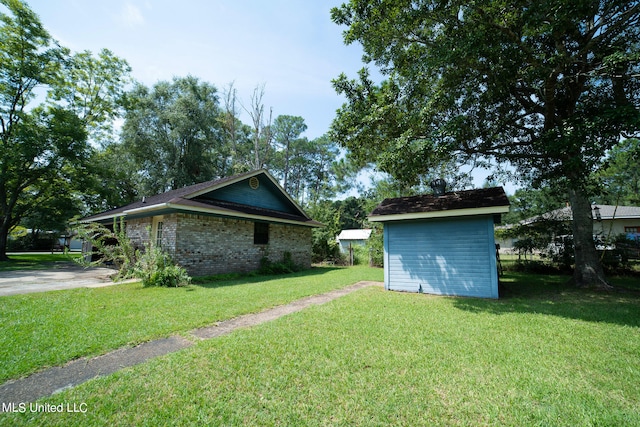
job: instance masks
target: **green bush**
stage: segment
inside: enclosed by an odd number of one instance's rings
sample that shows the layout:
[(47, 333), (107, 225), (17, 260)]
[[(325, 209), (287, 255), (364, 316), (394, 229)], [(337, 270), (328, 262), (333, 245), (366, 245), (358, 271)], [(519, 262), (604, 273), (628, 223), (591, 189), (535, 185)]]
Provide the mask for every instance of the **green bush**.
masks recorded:
[(506, 267), (505, 270), (524, 273), (541, 274), (566, 274), (571, 273), (571, 269), (567, 269), (566, 267), (559, 265), (537, 260), (516, 260), (516, 262), (510, 266)]
[(301, 270), (302, 268), (294, 263), (292, 259), (292, 254), (289, 252), (284, 252), (282, 261), (277, 262), (273, 262), (267, 257), (269, 256), (264, 256), (260, 261), (260, 267), (258, 271), (259, 274), (273, 275), (278, 274), (286, 274), (296, 272)]
[(192, 281), (185, 269), (175, 264), (169, 255), (151, 241), (147, 242), (142, 250), (137, 249), (126, 233), (124, 221), (121, 217), (119, 224), (115, 219), (112, 230), (98, 223), (80, 224), (77, 228), (78, 237), (92, 244), (92, 250), (91, 254), (84, 254), (88, 257), (75, 260), (86, 267), (100, 265), (104, 263), (113, 263), (118, 270), (115, 280), (120, 280), (134, 277), (141, 279), (144, 287), (151, 286), (158, 286), (175, 287), (187, 285)]
[(369, 252), (368, 248), (364, 246), (357, 245), (353, 247), (353, 265), (369, 265)]
[(76, 226), (75, 230), (79, 239), (89, 242), (92, 247), (91, 253), (83, 253), (83, 257), (75, 259), (75, 261), (87, 268), (88, 267), (111, 263), (119, 270), (114, 280), (121, 280), (134, 277), (135, 266), (136, 262), (136, 249), (134, 244), (127, 234), (124, 219), (121, 217), (119, 223), (115, 218), (111, 229), (99, 223), (80, 223)]
[(54, 235), (42, 233), (36, 234), (28, 233), (30, 234), (15, 236), (17, 237), (10, 236), (7, 242), (7, 251), (50, 251), (57, 242), (57, 235)]
[(371, 258), (372, 265), (378, 267), (382, 267), (384, 262), (383, 261), (384, 255), (383, 234), (383, 230), (381, 226), (374, 224), (371, 235), (370, 236), (366, 243), (366, 247), (368, 250), (368, 254)]
[(317, 263), (328, 261), (339, 264), (344, 262), (344, 256), (341, 254), (339, 245), (335, 239), (335, 235), (331, 235), (324, 230), (317, 231), (315, 228), (313, 231), (312, 250), (312, 262)]
[(134, 271), (134, 276), (141, 279), (144, 287), (155, 286), (176, 287), (190, 285), (191, 279), (185, 269), (175, 264), (169, 255), (150, 241), (145, 247), (144, 251), (136, 251), (137, 259)]

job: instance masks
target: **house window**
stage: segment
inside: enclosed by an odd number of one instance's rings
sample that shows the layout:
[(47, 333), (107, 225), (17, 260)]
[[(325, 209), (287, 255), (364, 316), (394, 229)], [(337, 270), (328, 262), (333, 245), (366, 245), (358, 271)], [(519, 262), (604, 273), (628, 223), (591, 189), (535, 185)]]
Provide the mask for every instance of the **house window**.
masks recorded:
[(630, 234), (636, 234), (640, 233), (640, 226), (627, 226), (623, 229), (625, 229), (625, 233)]
[(254, 244), (269, 244), (269, 223), (263, 223), (255, 222), (254, 225)]
[(157, 247), (161, 247), (162, 243), (163, 227), (163, 223), (164, 222), (160, 221), (157, 223), (156, 234), (156, 245)]

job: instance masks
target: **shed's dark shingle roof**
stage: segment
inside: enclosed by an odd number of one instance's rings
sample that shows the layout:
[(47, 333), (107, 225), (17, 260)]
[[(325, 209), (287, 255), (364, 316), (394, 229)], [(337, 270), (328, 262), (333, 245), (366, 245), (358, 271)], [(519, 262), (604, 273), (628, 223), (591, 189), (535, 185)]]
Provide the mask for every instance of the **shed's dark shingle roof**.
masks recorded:
[(372, 212), (369, 216), (378, 216), (393, 215), (415, 213), (422, 213), (442, 211), (479, 208), (501, 206), (509, 206), (509, 201), (502, 187), (496, 187), (492, 188), (480, 189), (449, 192), (441, 196), (427, 195), (393, 198), (388, 198), (382, 201)]

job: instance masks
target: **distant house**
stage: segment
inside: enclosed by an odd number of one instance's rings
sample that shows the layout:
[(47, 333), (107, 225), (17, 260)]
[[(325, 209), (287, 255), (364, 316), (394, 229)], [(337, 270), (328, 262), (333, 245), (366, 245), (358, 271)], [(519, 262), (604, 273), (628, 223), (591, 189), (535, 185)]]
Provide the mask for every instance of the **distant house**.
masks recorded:
[[(632, 206), (621, 206), (594, 204), (592, 206), (593, 228), (594, 239), (599, 240), (606, 240), (622, 234), (626, 235), (629, 240), (640, 241), (640, 207)], [(527, 225), (546, 220), (555, 220), (564, 222), (568, 224), (572, 221), (572, 212), (569, 205), (563, 208), (554, 210), (545, 214), (527, 219), (520, 222), (521, 225)], [(511, 250), (518, 238), (506, 238), (500, 240), (501, 249), (507, 251)], [(507, 225), (501, 228), (507, 229), (512, 226)]]
[[(594, 236), (600, 236), (604, 237), (625, 234), (630, 240), (636, 240), (640, 238), (640, 207), (630, 206), (624, 206), (604, 205), (594, 204), (592, 207), (592, 216), (594, 220), (593, 227), (593, 232)], [(548, 215), (554, 218), (560, 218), (568, 222), (572, 221), (572, 215), (570, 206), (550, 212)]]
[(311, 229), (323, 225), (311, 219), (266, 170), (261, 169), (250, 172), (193, 185), (145, 198), (125, 206), (85, 218), (82, 222), (99, 222), (109, 226), (117, 218), (125, 218), (127, 235), (139, 245), (152, 239), (165, 250), (192, 275), (206, 275), (231, 272), (245, 272), (259, 269), (261, 258), (266, 257), (272, 261), (280, 261), (286, 251), (291, 254), (293, 262), (304, 267), (311, 267)]
[(352, 248), (356, 246), (364, 246), (371, 235), (372, 229), (345, 229), (340, 232), (336, 239), (340, 247), (340, 251), (343, 253), (349, 253), (349, 248)]
[(429, 195), (385, 199), (369, 216), (370, 221), (383, 223), (384, 237), (384, 273), (385, 289), (392, 290), (449, 295), (498, 298), (498, 279), (494, 233), (494, 222), (500, 214), (509, 212), (509, 202), (503, 188), (493, 188), (451, 192), (439, 196)]

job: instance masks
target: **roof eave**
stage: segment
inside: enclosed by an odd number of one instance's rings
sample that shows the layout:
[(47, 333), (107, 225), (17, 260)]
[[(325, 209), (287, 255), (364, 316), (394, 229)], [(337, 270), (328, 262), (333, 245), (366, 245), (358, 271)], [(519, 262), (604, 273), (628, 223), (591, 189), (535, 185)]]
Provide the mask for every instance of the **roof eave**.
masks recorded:
[(476, 208), (456, 209), (425, 212), (418, 212), (382, 215), (373, 215), (368, 217), (369, 221), (374, 222), (383, 222), (409, 220), (429, 219), (438, 218), (486, 215), (509, 213), (509, 205), (504, 205), (502, 206), (495, 206)]
[(217, 215), (231, 217), (235, 217), (243, 219), (249, 219), (279, 223), (298, 225), (315, 228), (324, 227), (324, 224), (312, 220), (306, 221), (300, 221), (267, 216), (253, 214), (249, 214), (228, 210), (212, 208), (195, 207), (178, 204), (168, 203), (167, 202), (166, 207), (176, 209), (176, 210)]
[(118, 213), (114, 213), (100, 216), (83, 218), (76, 221), (78, 223), (83, 223), (98, 222), (110, 219), (113, 219), (124, 216), (126, 215), (122, 212), (116, 212)]
[(96, 222), (127, 215), (151, 214), (156, 211), (171, 209), (179, 211), (184, 211), (217, 215), (223, 216), (257, 220), (296, 225), (300, 225), (315, 228), (320, 228), (326, 225), (310, 219), (307, 221), (300, 221), (263, 215), (249, 214), (230, 210), (211, 208), (189, 206), (177, 203), (168, 202), (159, 204), (151, 205), (128, 210), (115, 214), (97, 217), (85, 222)]

